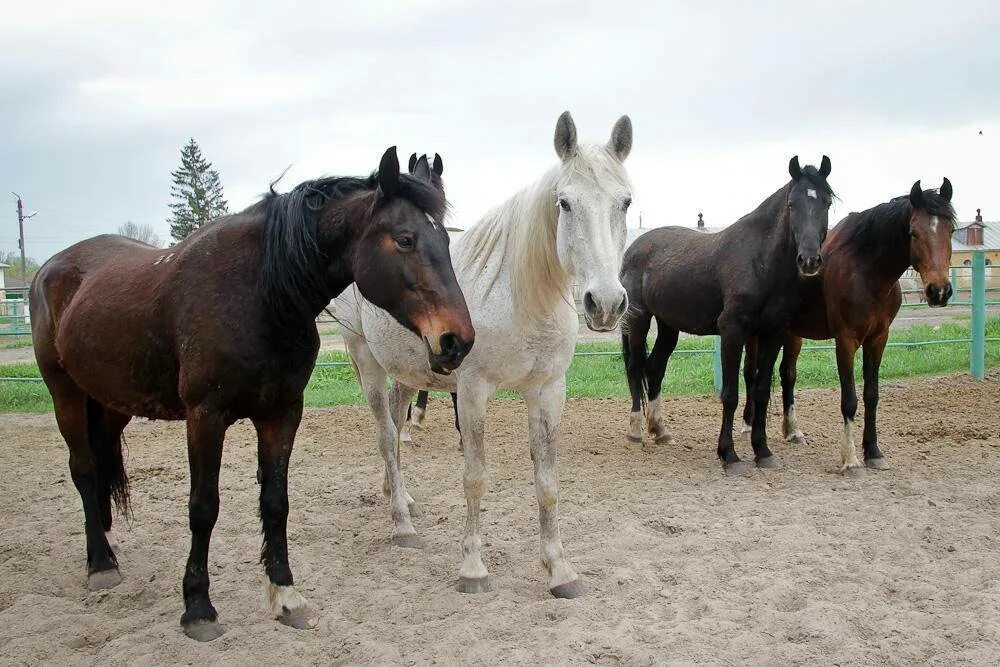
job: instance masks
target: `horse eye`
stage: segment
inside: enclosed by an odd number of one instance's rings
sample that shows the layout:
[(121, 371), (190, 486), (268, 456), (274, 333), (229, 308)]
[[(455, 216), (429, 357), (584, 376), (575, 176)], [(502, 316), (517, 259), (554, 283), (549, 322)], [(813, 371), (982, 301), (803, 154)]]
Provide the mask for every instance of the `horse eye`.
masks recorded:
[(570, 206), (567, 200), (563, 198), (561, 198), (557, 201), (559, 205), (562, 210), (567, 212), (570, 211)]
[(400, 236), (396, 237), (395, 241), (398, 247), (402, 250), (411, 250), (414, 246), (414, 239), (409, 236)]

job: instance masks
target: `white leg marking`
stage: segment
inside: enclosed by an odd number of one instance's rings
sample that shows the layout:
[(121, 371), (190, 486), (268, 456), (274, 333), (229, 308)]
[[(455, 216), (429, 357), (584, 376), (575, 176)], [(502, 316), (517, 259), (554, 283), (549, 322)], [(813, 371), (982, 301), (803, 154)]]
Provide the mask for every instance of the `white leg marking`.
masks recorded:
[(661, 411), (661, 396), (655, 398), (650, 400), (647, 407), (647, 430), (653, 437), (656, 441), (672, 440), (670, 433), (664, 426), (662, 422)]
[(112, 532), (110, 530), (105, 532), (105, 537), (108, 544), (112, 549), (117, 552), (119, 545)]
[(847, 419), (844, 424), (844, 430), (841, 443), (841, 453), (842, 461), (841, 472), (851, 468), (860, 468), (862, 465), (857, 456), (854, 440), (854, 420)]
[(409, 423), (416, 426), (419, 426), (423, 424), (425, 417), (425, 410), (417, 406), (413, 406), (411, 412)]
[(630, 413), (630, 419), (628, 433), (629, 438), (637, 441), (641, 441), (643, 436), (643, 414), (641, 411), (638, 411)]
[[(309, 602), (292, 586), (281, 586), (268, 582), (267, 587), (268, 602), (271, 613), (277, 618), (287, 614), (309, 611)], [(310, 617), (307, 622), (312, 628), (318, 624), (318, 618)]]
[(796, 413), (794, 404), (789, 407), (789, 411), (785, 414), (783, 424), (783, 434), (787, 440), (800, 439), (805, 439), (804, 433), (798, 428)]

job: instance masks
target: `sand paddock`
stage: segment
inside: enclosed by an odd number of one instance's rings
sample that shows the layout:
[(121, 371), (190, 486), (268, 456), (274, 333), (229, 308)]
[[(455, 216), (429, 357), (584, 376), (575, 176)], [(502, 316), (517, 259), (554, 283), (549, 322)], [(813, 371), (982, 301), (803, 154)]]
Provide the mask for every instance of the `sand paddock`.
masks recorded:
[[(222, 508), (211, 551), (212, 597), (228, 633), (211, 644), (196, 644), (180, 632), (181, 576), (189, 542), (186, 516), (187, 470), (182, 423), (135, 421), (126, 432), (135, 516), (130, 528), (115, 524), (124, 583), (107, 592), (85, 591), (82, 509), (66, 468), (67, 452), (50, 415), (0, 415), (0, 514), (0, 661), (7, 663), (278, 663), (574, 662), (643, 664), (664, 662), (995, 663), (1000, 659), (1000, 374), (981, 384), (959, 375), (883, 385), (881, 440), (892, 471), (849, 480), (835, 473), (840, 429), (838, 392), (827, 390), (800, 391), (797, 415), (811, 443), (798, 447), (778, 442), (773, 448), (787, 467), (741, 479), (725, 478), (714, 454), (719, 408), (714, 398), (670, 398), (664, 406), (678, 444), (669, 448), (626, 443), (627, 405), (621, 400), (570, 400), (563, 421), (560, 458), (562, 531), (567, 551), (589, 589), (586, 597), (571, 601), (551, 599), (538, 558), (537, 518), (522, 403), (495, 400), (488, 423), (489, 490), (484, 507), (484, 557), (492, 575), (493, 593), (470, 597), (454, 591), (465, 508), (461, 487), (461, 460), (450, 424), (450, 403), (432, 400), (427, 425), (403, 455), (410, 490), (425, 512), (415, 523), (427, 546), (422, 551), (393, 547), (370, 416), (364, 407), (307, 411), (298, 439), (290, 476), (289, 541), (296, 584), (321, 613), (318, 630), (303, 633), (278, 625), (267, 614), (256, 511), (255, 450), (250, 425), (239, 423), (228, 432), (221, 486)], [(773, 439), (780, 420), (769, 418)]]

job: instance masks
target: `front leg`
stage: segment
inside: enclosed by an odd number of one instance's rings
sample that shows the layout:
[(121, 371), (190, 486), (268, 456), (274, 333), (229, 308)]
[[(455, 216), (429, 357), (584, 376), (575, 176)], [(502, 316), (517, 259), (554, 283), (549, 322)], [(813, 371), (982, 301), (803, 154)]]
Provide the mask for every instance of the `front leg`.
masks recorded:
[(721, 340), (722, 382), (721, 400), (723, 411), (722, 425), (719, 433), (717, 453), (723, 464), (727, 476), (745, 475), (749, 473), (749, 469), (736, 453), (733, 440), (733, 421), (738, 402), (739, 370), (745, 339), (743, 332), (736, 326), (731, 325), (727, 327), (720, 327)]
[[(401, 443), (410, 440), (404, 437), (406, 426), (406, 413), (413, 395), (416, 390), (403, 384), (398, 381), (394, 381), (389, 396), (390, 414), (399, 435), (395, 451), (396, 463), (400, 473), (400, 482), (402, 486), (402, 494), (411, 518), (420, 517), (422, 512), (420, 508), (406, 489), (405, 478), (402, 473), (401, 456)], [(383, 487), (384, 492), (390, 485), (386, 476)], [(426, 398), (424, 405), (426, 409)]]
[(298, 629), (311, 629), (316, 627), (318, 620), (307, 601), (295, 588), (288, 560), (287, 535), (288, 498), (287, 489), (288, 467), (295, 435), (302, 416), (302, 400), (263, 418), (252, 419), (258, 435), (258, 468), (260, 480), (260, 517), (263, 535), (261, 558), (268, 580), (267, 592), (271, 613), (282, 623)]
[(854, 380), (854, 360), (858, 345), (852, 340), (837, 338), (836, 343), (836, 354), (839, 378), (841, 386), (841, 407), (844, 423), (844, 427), (841, 443), (841, 472), (851, 476), (858, 476), (863, 474), (864, 470), (857, 456), (854, 439), (854, 429), (857, 406), (857, 398)]
[(565, 401), (566, 386), (564, 377), (555, 382), (524, 394), (528, 410), (530, 446), (539, 511), (541, 559), (550, 576), (549, 589), (553, 596), (561, 598), (574, 598), (584, 594), (584, 589), (573, 567), (565, 557), (558, 522), (558, 481), (557, 458), (558, 430)]
[(753, 393), (753, 413), (751, 437), (751, 442), (755, 455), (755, 462), (758, 467), (774, 469), (781, 467), (780, 461), (772, 453), (767, 444), (766, 425), (767, 411), (772, 385), (774, 365), (782, 343), (781, 337), (773, 335), (759, 335), (758, 340), (757, 369)]
[(210, 641), (224, 634), (224, 628), (217, 623), (217, 613), (209, 598), (208, 554), (212, 532), (219, 513), (219, 475), (226, 425), (220, 412), (211, 408), (197, 407), (187, 411), (187, 440), (191, 485), (189, 501), (189, 520), (192, 537), (191, 546), (183, 580), (185, 611), (180, 620), (185, 634), (199, 641)]
[(757, 359), (757, 339), (753, 335), (746, 339), (743, 371), (745, 391), (745, 401), (743, 415), (743, 422), (740, 433), (745, 442), (749, 441), (752, 429), (753, 409), (753, 387), (756, 379)]
[(876, 424), (877, 410), (879, 399), (879, 369), (888, 336), (888, 330), (863, 343), (863, 360), (865, 421), (862, 444), (866, 466), (876, 470), (885, 470), (889, 468), (878, 445)]
[(799, 445), (807, 444), (805, 436), (798, 426), (794, 400), (794, 389), (797, 377), (797, 360), (800, 354), (802, 346), (802, 338), (788, 334), (784, 342), (782, 357), (779, 373), (781, 379), (783, 406), (783, 413), (782, 434), (788, 442)]
[(486, 491), (487, 473), (485, 457), (484, 430), (487, 404), (495, 389), (483, 379), (473, 377), (469, 374), (463, 374), (459, 381), (458, 391), (459, 417), (461, 426), (464, 460), (463, 484), (467, 503), (467, 517), (462, 543), (463, 560), (460, 568), (457, 590), (464, 593), (475, 593), (488, 592), (490, 588), (488, 572), (481, 555), (482, 539), (480, 524), (481, 503)]

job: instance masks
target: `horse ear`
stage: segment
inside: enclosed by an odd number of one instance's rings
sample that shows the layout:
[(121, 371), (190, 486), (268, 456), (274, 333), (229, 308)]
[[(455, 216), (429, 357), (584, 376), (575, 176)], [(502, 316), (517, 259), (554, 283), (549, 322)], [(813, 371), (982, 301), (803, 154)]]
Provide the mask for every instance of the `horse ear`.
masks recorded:
[(378, 184), (378, 189), (383, 196), (390, 198), (394, 195), (399, 186), (400, 170), (396, 147), (392, 146), (386, 150), (381, 159), (377, 176)]
[(793, 181), (798, 181), (802, 177), (802, 173), (799, 162), (798, 156), (797, 155), (790, 159), (789, 166), (789, 173)]
[(417, 156), (415, 152), (409, 157), (408, 164), (408, 172), (412, 174), (417, 161)]
[(949, 179), (945, 177), (939, 191), (940, 196), (946, 201), (950, 203), (953, 194), (953, 190), (952, 185)]
[(615, 157), (620, 161), (624, 161), (631, 151), (633, 139), (633, 130), (631, 121), (628, 115), (623, 115), (616, 123), (612, 131), (611, 137), (608, 144), (608, 148)]
[(909, 196), (909, 201), (912, 207), (916, 209), (923, 208), (924, 204), (923, 193), (920, 180), (917, 180), (912, 187)]
[(426, 155), (422, 155), (416, 162), (414, 168), (410, 171), (415, 177), (426, 181), (430, 181), (430, 169)]
[(574, 156), (577, 151), (577, 132), (575, 124), (569, 111), (564, 111), (560, 116), (557, 122), (554, 138), (554, 144), (556, 153), (562, 160), (566, 160)]
[(819, 171), (820, 174), (824, 179), (828, 177), (831, 172), (832, 168), (831, 160), (828, 156), (824, 155), (822, 156), (821, 165)]
[(433, 171), (438, 177), (442, 176), (443, 172), (443, 160), (439, 154), (435, 153), (433, 161)]

